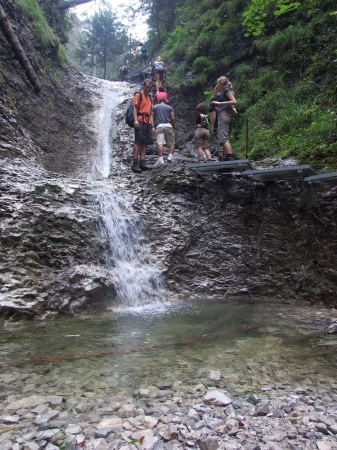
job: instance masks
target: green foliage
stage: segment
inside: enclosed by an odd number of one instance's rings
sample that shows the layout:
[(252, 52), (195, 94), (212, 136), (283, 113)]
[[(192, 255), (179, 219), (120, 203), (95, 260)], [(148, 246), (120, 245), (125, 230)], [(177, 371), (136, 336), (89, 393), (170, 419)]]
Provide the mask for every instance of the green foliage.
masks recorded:
[(206, 83), (207, 79), (207, 74), (204, 72), (198, 74), (197, 75), (192, 82), (193, 86), (202, 86)]
[(16, 99), (11, 92), (7, 90), (7, 93), (9, 105), (11, 109), (16, 109)]
[(205, 56), (200, 56), (195, 59), (192, 66), (192, 69), (197, 72), (200, 71), (206, 70), (208, 66), (209, 62), (208, 58)]
[(50, 184), (46, 183), (48, 184), (40, 185), (39, 185), (35, 187), (33, 192), (35, 195), (39, 195), (43, 194), (46, 190), (50, 192), (51, 193), (57, 193), (61, 191), (60, 187), (58, 185), (54, 185)]
[(273, 15), (278, 17), (287, 13), (297, 9), (302, 5), (298, 2), (293, 2), (290, 0), (252, 0), (250, 5), (246, 11), (243, 14), (244, 19), (242, 25), (247, 29), (245, 36), (260, 36), (263, 31), (264, 30), (267, 18)]
[(241, 81), (244, 80), (245, 80), (251, 77), (253, 70), (251, 66), (245, 63), (242, 64), (236, 68), (235, 73), (236, 78)]
[(32, 26), (36, 34), (40, 39), (44, 46), (50, 45), (55, 46), (57, 42), (57, 37), (53, 29), (49, 25), (43, 11), (36, 0), (14, 0), (22, 10), (24, 14), (27, 18), (31, 19)]
[(59, 60), (62, 66), (66, 67), (68, 63), (68, 59), (64, 48), (59, 37), (50, 25), (49, 25), (44, 12), (37, 1), (38, 0), (14, 0), (18, 5), (22, 11), (25, 16), (29, 19), (31, 23), (35, 33), (40, 40), (43, 46), (46, 47), (50, 46), (56, 48), (56, 53)]
[[(335, 0), (227, 0), (202, 0), (197, 4), (191, 0), (180, 0), (179, 4), (175, 2), (174, 25), (167, 33), (167, 37), (158, 51), (169, 65), (168, 84), (182, 84), (187, 71), (194, 71), (193, 87), (204, 91), (205, 105), (212, 98), (216, 78), (228, 73), (233, 84), (240, 114), (233, 124), (231, 139), (233, 147), (238, 156), (245, 156), (245, 119), (249, 120), (249, 158), (292, 156), (300, 162), (337, 169), (337, 106), (337, 13)], [(150, 31), (151, 39), (159, 35), (154, 26)], [(159, 20), (159, 34), (165, 33)], [(145, 0), (149, 3), (157, 0)], [(156, 23), (153, 16), (151, 23)]]
[[(100, 9), (92, 18), (89, 22), (87, 27), (83, 28), (82, 32), (78, 37), (76, 43), (76, 48), (73, 54), (73, 63), (81, 65), (81, 69), (92, 76), (96, 62), (97, 71), (97, 75), (103, 79), (117, 77), (119, 62), (120, 64), (119, 56), (127, 51), (128, 38), (125, 29), (119, 21), (117, 21), (116, 15), (113, 11), (110, 6), (106, 5), (104, 9)], [(108, 77), (108, 67), (111, 72)]]
[(284, 14), (286, 14), (292, 11), (297, 9), (301, 6), (300, 2), (293, 2), (290, 0), (280, 0), (282, 1), (278, 1), (277, 6), (278, 8), (274, 13), (275, 16), (280, 16)]

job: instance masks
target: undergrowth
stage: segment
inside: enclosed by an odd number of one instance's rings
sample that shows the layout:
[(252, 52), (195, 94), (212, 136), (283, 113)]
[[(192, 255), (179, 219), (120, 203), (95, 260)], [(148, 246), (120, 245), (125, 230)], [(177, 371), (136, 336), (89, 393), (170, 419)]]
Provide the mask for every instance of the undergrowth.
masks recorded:
[(25, 17), (29, 20), (36, 35), (39, 39), (44, 48), (50, 46), (55, 48), (57, 57), (62, 67), (66, 67), (68, 64), (68, 59), (65, 48), (64, 48), (59, 37), (54, 30), (48, 23), (43, 10), (38, 3), (37, 0), (14, 0), (16, 4), (20, 7)]
[(268, 157), (295, 157), (299, 162), (312, 164), (316, 167), (337, 169), (337, 62), (337, 8), (334, 0), (306, 0), (299, 2), (284, 0), (233, 0), (226, 2), (219, 0), (202, 0), (197, 5), (191, 0), (183, 0), (177, 10), (175, 27), (160, 50), (171, 71), (167, 82), (172, 85), (182, 84), (188, 71), (193, 74), (192, 89), (206, 88), (204, 103), (209, 104), (217, 77), (226, 73), (233, 83), (239, 117), (234, 120), (231, 135), (233, 148), (238, 157), (246, 156), (246, 125), (248, 119), (248, 157), (253, 160)]

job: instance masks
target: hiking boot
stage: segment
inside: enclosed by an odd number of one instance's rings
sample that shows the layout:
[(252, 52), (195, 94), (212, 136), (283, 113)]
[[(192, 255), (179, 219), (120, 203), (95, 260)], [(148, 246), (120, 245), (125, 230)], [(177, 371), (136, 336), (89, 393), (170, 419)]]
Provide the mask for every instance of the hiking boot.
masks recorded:
[(137, 173), (141, 173), (142, 171), (138, 166), (138, 161), (136, 158), (134, 161), (133, 159), (132, 169), (131, 167), (132, 172)]
[(145, 160), (140, 160), (139, 167), (141, 170), (142, 171), (147, 171), (152, 170), (152, 167), (149, 167), (145, 165)]
[(218, 159), (219, 162), (223, 162), (224, 159), (223, 156), (219, 156)]
[(169, 154), (167, 158), (168, 163), (169, 162), (172, 162), (173, 158), (173, 155), (171, 154)]
[(235, 160), (235, 159), (233, 154), (228, 154), (224, 159), (224, 161), (231, 161)]
[(165, 164), (163, 160), (157, 160), (157, 162), (151, 167), (153, 168), (157, 168)]

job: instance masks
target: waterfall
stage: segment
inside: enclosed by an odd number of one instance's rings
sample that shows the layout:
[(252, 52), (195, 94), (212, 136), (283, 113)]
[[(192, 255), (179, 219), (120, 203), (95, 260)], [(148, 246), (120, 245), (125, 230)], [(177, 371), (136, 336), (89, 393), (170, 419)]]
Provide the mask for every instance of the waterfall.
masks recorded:
[(97, 203), (96, 207), (100, 217), (99, 228), (106, 246), (105, 258), (107, 266), (112, 272), (118, 299), (122, 304), (130, 306), (140, 306), (148, 303), (161, 302), (165, 300), (163, 292), (163, 279), (145, 236), (140, 216), (135, 211), (129, 203), (114, 190), (101, 190), (97, 197)]
[[(133, 306), (141, 306), (145, 304), (161, 302), (165, 300), (162, 275), (151, 252), (150, 246), (146, 239), (140, 215), (134, 210), (132, 206), (123, 196), (123, 191), (118, 191), (110, 185), (106, 186), (100, 180), (100, 188), (95, 200), (95, 208), (99, 218), (99, 230), (105, 244), (105, 259), (107, 267), (111, 270), (117, 294), (117, 300), (124, 305)], [(93, 168), (91, 179), (96, 180), (108, 177), (110, 168), (112, 148), (111, 144), (116, 132), (114, 124), (115, 112), (118, 103), (123, 95), (131, 95), (125, 92), (126, 88), (124, 83), (114, 83), (101, 80), (100, 82), (102, 95), (101, 102), (96, 114), (96, 125), (99, 136), (98, 146), (93, 157)]]
[(91, 174), (88, 174), (87, 181), (102, 179), (108, 177), (110, 169), (111, 157), (111, 143), (117, 133), (113, 125), (115, 118), (115, 111), (120, 99), (121, 90), (124, 86), (119, 83), (115, 83), (104, 80), (99, 80), (102, 94), (101, 102), (97, 111), (95, 125), (98, 135), (98, 145), (93, 160), (92, 169)]

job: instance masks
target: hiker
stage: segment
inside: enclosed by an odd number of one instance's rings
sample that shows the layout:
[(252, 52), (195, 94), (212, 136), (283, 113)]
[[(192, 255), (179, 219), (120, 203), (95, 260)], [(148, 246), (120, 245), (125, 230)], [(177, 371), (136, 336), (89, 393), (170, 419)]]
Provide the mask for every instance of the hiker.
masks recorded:
[(228, 111), (227, 106), (234, 105), (237, 103), (232, 90), (232, 85), (229, 81), (227, 77), (222, 76), (217, 80), (217, 84), (215, 90), (220, 93), (218, 100), (212, 101), (212, 104), (218, 107), (217, 113), (218, 117), (218, 141), (221, 146), (223, 146), (222, 150), (218, 152), (218, 157), (219, 161), (230, 161), (234, 160), (229, 134), (231, 121), (231, 117)]
[(159, 104), (153, 106), (151, 113), (151, 118), (154, 123), (157, 142), (158, 152), (158, 159), (153, 167), (157, 167), (164, 164), (163, 154), (164, 150), (163, 146), (166, 144), (169, 148), (168, 162), (172, 162), (174, 150), (175, 150), (175, 137), (174, 133), (175, 123), (175, 117), (173, 108), (167, 104), (167, 99), (163, 97), (159, 99)]
[(119, 70), (120, 76), (121, 81), (125, 81), (125, 78), (128, 73), (129, 69), (128, 70), (128, 66), (124, 65), (122, 66), (121, 66)]
[(169, 104), (168, 95), (163, 86), (161, 86), (160, 85), (159, 90), (155, 96), (154, 100), (154, 104), (158, 104), (160, 99), (163, 98), (167, 99), (166, 100), (166, 103)]
[(212, 160), (211, 154), (209, 149), (210, 147), (210, 133), (208, 129), (209, 120), (206, 109), (205, 104), (201, 103), (196, 106), (197, 115), (196, 122), (195, 141), (196, 149), (197, 147), (198, 156), (201, 160), (205, 154), (208, 162)]
[(126, 77), (129, 72), (129, 68), (126, 64), (123, 69), (122, 75), (123, 75), (122, 81), (125, 81), (126, 79)]
[(139, 43), (135, 50), (134, 57), (134, 61), (136, 61), (138, 59), (140, 62), (140, 67), (142, 67), (146, 62), (147, 57), (148, 59), (147, 49), (144, 45), (143, 43)]
[(151, 74), (155, 76), (156, 90), (158, 94), (159, 90), (159, 87), (163, 87), (163, 79), (165, 78), (167, 70), (167, 67), (163, 60), (162, 60), (160, 56), (159, 55), (153, 63), (152, 62)]
[[(133, 100), (133, 112), (135, 135), (135, 140), (133, 148), (133, 160), (132, 171), (135, 173), (141, 173), (142, 171), (151, 170), (151, 168), (145, 165), (145, 159), (147, 144), (152, 143), (152, 135), (155, 131), (152, 117), (151, 116), (152, 102), (150, 97), (150, 93), (152, 88), (152, 80), (144, 80), (143, 85), (142, 93), (136, 93)], [(138, 155), (140, 156), (139, 166), (138, 164)]]

